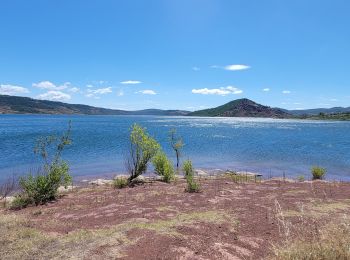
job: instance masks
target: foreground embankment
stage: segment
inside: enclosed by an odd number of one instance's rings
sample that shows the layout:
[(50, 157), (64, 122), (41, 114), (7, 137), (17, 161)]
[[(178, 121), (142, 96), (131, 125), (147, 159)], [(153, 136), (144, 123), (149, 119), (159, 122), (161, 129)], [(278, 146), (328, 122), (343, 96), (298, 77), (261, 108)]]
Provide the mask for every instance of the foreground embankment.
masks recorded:
[[(315, 181), (302, 182), (287, 180), (268, 180), (260, 181), (255, 178), (239, 179), (228, 176), (202, 177), (198, 179), (201, 186), (201, 193), (186, 193), (186, 181), (181, 179), (169, 184), (154, 180), (147, 180), (143, 183), (122, 189), (115, 189), (107, 182), (98, 182), (93, 185), (75, 188), (62, 194), (58, 200), (48, 204), (16, 211), (0, 208), (0, 240), (2, 259), (165, 259), (258, 259), (265, 258), (292, 259), (303, 250), (309, 252), (316, 251), (318, 243), (323, 248), (334, 245), (324, 239), (325, 230), (334, 230), (343, 234), (347, 230), (338, 230), (340, 224), (348, 225), (347, 217), (350, 212), (350, 183)], [(350, 239), (341, 237), (342, 241), (336, 241), (339, 252), (341, 243), (350, 244)], [(331, 225), (339, 225), (334, 229)]]

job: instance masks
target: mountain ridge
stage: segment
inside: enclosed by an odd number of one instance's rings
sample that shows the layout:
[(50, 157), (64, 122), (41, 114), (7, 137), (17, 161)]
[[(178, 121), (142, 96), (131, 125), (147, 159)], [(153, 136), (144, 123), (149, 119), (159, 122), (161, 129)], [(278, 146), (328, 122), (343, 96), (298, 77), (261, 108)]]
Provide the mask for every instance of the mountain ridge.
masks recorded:
[(0, 114), (71, 114), (94, 115), (148, 115), (171, 116), (204, 116), (213, 117), (217, 116), (230, 117), (261, 117), (284, 118), (306, 118), (318, 116), (325, 114), (343, 114), (350, 113), (350, 107), (319, 108), (302, 110), (288, 110), (280, 108), (275, 108), (259, 104), (249, 99), (245, 98), (233, 100), (227, 103), (217, 107), (195, 111), (177, 110), (147, 109), (131, 111), (116, 109), (112, 109), (97, 107), (81, 104), (71, 104), (57, 101), (41, 100), (25, 97), (4, 95), (0, 95)]
[(0, 95), (0, 114), (71, 114), (94, 115), (187, 115), (190, 111), (178, 110), (145, 109), (143, 110), (130, 111), (114, 109), (110, 109), (90, 106), (81, 104), (72, 104), (61, 102), (55, 101), (41, 100), (24, 97), (4, 95)]
[(278, 108), (273, 108), (259, 104), (251, 100), (246, 98), (234, 100), (223, 105), (213, 108), (205, 109), (197, 111), (192, 112), (187, 115), (192, 116), (199, 116), (220, 117), (258, 117), (281, 118), (289, 118), (293, 115), (289, 113)]

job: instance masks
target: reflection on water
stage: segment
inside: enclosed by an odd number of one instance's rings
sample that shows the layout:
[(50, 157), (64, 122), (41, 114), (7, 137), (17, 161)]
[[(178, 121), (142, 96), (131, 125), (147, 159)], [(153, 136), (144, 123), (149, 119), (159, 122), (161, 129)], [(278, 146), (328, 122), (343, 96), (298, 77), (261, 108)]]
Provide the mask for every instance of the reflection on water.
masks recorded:
[(129, 127), (135, 122), (142, 124), (161, 143), (168, 155), (173, 155), (168, 142), (167, 132), (172, 128), (176, 128), (186, 144), (183, 153), (183, 157), (192, 159), (196, 167), (212, 169), (234, 169), (260, 172), (266, 174), (280, 175), (284, 172), (288, 175), (308, 174), (311, 165), (319, 165), (327, 168), (330, 176), (336, 178), (350, 178), (350, 122), (311, 121), (245, 118), (210, 118), (176, 117), (134, 116), (71, 116), (25, 115), (0, 115), (0, 142), (1, 146), (0, 169), (0, 179), (9, 174), (14, 173), (20, 174), (36, 167), (37, 160), (32, 151), (36, 139), (40, 136), (63, 132), (66, 127), (68, 120), (72, 120), (73, 140), (73, 145), (66, 150), (64, 156), (70, 163), (74, 175), (84, 175), (123, 172), (124, 168), (123, 158), (127, 149)]

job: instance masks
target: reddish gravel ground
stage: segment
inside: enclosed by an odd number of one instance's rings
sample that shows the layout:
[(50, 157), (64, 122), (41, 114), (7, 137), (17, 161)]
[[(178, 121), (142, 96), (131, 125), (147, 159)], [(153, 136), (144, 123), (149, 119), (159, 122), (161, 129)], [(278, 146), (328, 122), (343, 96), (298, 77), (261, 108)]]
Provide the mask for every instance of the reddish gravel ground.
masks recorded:
[(350, 212), (350, 183), (328, 182), (301, 182), (277, 180), (237, 183), (229, 177), (200, 178), (201, 193), (185, 193), (186, 182), (182, 180), (169, 184), (157, 181), (149, 181), (131, 188), (117, 189), (107, 186), (81, 187), (63, 195), (58, 201), (37, 207), (31, 207), (18, 211), (0, 210), (0, 214), (15, 214), (26, 219), (31, 227), (51, 236), (61, 237), (85, 231), (91, 235), (75, 235), (75, 239), (81, 239), (79, 246), (85, 250), (84, 254), (74, 255), (73, 249), (69, 258), (99, 259), (257, 259), (268, 258), (272, 253), (272, 246), (282, 243), (288, 231), (291, 236), (299, 235), (301, 225), (323, 224)]

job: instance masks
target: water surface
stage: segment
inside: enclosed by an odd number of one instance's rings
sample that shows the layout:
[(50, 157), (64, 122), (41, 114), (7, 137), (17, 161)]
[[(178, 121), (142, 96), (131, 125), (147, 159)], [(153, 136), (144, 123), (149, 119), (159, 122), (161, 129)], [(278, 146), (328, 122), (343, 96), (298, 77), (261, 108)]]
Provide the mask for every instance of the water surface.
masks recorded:
[(187, 117), (133, 116), (93, 116), (41, 115), (0, 115), (0, 142), (1, 146), (0, 169), (0, 180), (13, 173), (21, 175), (29, 171), (35, 171), (38, 164), (38, 159), (33, 152), (35, 140), (42, 136), (62, 133), (67, 127), (68, 121), (72, 119), (72, 135), (73, 143), (64, 153), (64, 158), (69, 161), (74, 176), (98, 175), (124, 173), (124, 159), (127, 149), (129, 129), (132, 124), (136, 122), (147, 128), (151, 135), (159, 141), (168, 155), (175, 159), (168, 142), (168, 131), (172, 128), (176, 128), (179, 134), (183, 137), (185, 144), (182, 159), (190, 158), (196, 168), (217, 169), (228, 169), (253, 171), (268, 175), (280, 176), (285, 172), (286, 176), (309, 175), (311, 165), (319, 165), (328, 169), (328, 178), (345, 179), (350, 179), (350, 122), (261, 119), (249, 118), (209, 118)]

